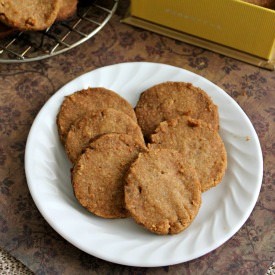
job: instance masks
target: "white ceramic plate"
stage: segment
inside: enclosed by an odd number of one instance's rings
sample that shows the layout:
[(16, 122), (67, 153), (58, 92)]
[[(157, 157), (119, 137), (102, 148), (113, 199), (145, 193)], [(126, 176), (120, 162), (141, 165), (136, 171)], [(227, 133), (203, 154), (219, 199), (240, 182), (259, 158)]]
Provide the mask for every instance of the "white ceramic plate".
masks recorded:
[[(221, 89), (206, 79), (183, 69), (162, 64), (138, 62), (120, 64), (104, 67), (85, 74), (70, 82), (53, 95), (41, 110), (33, 123), (27, 142), (25, 158), (25, 169), (29, 188), (32, 196), (40, 212), (51, 226), (64, 238), (80, 249), (94, 256), (116, 263), (135, 266), (164, 266), (183, 262), (197, 258), (215, 249), (221, 245), (236, 233), (248, 218), (257, 200), (261, 185), (263, 169), (262, 153), (257, 135), (250, 121), (234, 100)], [(135, 106), (141, 92), (151, 86), (164, 81), (181, 81), (190, 82), (206, 91), (219, 107), (220, 119), (220, 132), (226, 147), (228, 155), (228, 168), (221, 184), (203, 194), (202, 205), (198, 215), (190, 226), (180, 234), (171, 236), (158, 236), (146, 231), (130, 219), (122, 219), (110, 220), (97, 217), (91, 214), (79, 205), (74, 196), (70, 180), (70, 164), (59, 140), (56, 124), (56, 115), (65, 96), (84, 88), (101, 86), (115, 91)]]

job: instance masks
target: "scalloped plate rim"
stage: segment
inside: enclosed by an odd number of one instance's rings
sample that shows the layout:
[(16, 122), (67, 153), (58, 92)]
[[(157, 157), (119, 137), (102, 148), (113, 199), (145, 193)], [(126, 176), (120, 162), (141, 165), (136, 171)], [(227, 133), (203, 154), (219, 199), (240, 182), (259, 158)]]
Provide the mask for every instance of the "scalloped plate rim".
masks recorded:
[[(56, 93), (52, 95), (39, 112), (34, 121), (28, 136), (25, 153), (25, 170), (28, 186), (32, 197), (38, 209), (42, 215), (55, 231), (72, 244), (87, 253), (105, 260), (116, 263), (133, 266), (148, 267), (153, 267), (176, 264), (195, 259), (204, 255), (216, 249), (232, 237), (241, 227), (249, 217), (256, 203), (260, 191), (263, 172), (263, 162), (261, 149), (259, 140), (251, 122), (238, 104), (226, 93), (222, 89), (203, 77), (194, 73), (181, 68), (161, 63), (145, 62), (127, 62), (123, 63), (115, 64), (95, 69), (82, 75), (72, 80), (59, 89)], [(242, 113), (244, 119), (252, 134), (257, 147), (255, 149), (259, 163), (258, 168), (258, 174), (256, 188), (251, 199), (249, 207), (243, 216), (238, 225), (231, 229), (232, 230), (220, 240), (205, 248), (201, 251), (196, 253), (195, 257), (180, 257), (184, 260), (170, 258), (163, 261), (146, 262), (146, 263), (134, 259), (131, 261), (122, 259), (113, 255), (102, 254), (96, 248), (92, 251), (78, 242), (77, 238), (73, 237), (65, 231), (61, 229), (51, 216), (50, 217), (45, 209), (45, 203), (40, 201), (37, 192), (34, 187), (33, 178), (33, 173), (31, 167), (32, 156), (31, 155), (31, 151), (33, 139), (37, 130), (38, 124), (46, 111), (51, 107), (51, 104), (57, 104), (55, 101), (66, 95), (71, 94), (73, 91), (67, 91), (73, 84), (80, 81), (83, 87), (82, 80), (96, 73), (103, 73), (107, 70), (113, 70), (119, 68), (127, 67), (129, 66), (147, 66), (158, 67), (169, 70), (170, 69), (178, 70), (189, 75), (216, 88), (216, 91), (222, 92), (222, 97), (224, 97), (231, 102), (238, 111)]]

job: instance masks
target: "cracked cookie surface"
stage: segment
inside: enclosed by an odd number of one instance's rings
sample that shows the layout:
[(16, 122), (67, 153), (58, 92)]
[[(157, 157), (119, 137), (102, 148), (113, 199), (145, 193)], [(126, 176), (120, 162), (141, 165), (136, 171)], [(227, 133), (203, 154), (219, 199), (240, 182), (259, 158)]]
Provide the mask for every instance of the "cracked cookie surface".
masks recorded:
[(175, 150), (167, 149), (154, 149), (144, 153), (140, 153), (138, 158), (131, 166), (126, 177), (125, 194), (125, 201), (126, 207), (135, 221), (154, 233), (159, 234), (175, 234), (180, 232), (190, 225), (197, 214), (201, 204), (201, 187), (195, 171), (183, 158), (181, 154)]
[(224, 144), (217, 131), (213, 129), (210, 125), (201, 120), (194, 119), (186, 116), (182, 116), (171, 120), (160, 123), (154, 134), (152, 134), (150, 138), (151, 142), (148, 146), (150, 148), (164, 148), (175, 149), (182, 153), (187, 162), (196, 169), (197, 174), (202, 187), (203, 192), (219, 184), (223, 177), (227, 166), (227, 156)]

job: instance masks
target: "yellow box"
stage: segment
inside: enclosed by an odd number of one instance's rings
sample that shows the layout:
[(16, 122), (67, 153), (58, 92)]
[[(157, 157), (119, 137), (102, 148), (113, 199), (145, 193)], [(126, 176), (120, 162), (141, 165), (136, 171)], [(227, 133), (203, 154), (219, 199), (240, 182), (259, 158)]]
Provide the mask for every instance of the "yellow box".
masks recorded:
[(130, 14), (122, 21), (124, 22), (160, 33), (180, 40), (206, 48), (244, 61), (262, 67), (273, 70), (275, 69), (275, 11), (257, 6), (238, 0), (131, 0)]

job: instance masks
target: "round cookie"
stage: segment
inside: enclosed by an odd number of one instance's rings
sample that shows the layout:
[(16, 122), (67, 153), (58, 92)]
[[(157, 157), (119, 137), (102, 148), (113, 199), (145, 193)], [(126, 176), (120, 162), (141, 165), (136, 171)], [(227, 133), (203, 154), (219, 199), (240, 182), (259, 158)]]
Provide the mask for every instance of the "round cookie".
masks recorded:
[(194, 167), (197, 173), (203, 192), (217, 185), (223, 178), (227, 164), (227, 157), (225, 148), (223, 142), (218, 133), (209, 125), (203, 121), (194, 119), (186, 116), (182, 116), (168, 121), (162, 122), (151, 137), (151, 144), (148, 144), (149, 148), (168, 148), (177, 150), (182, 153), (184, 157), (190, 165)]
[(138, 122), (145, 137), (148, 138), (153, 132), (159, 124), (160, 122), (171, 119), (179, 115), (187, 115), (197, 119), (201, 119), (212, 125), (214, 129), (218, 130), (219, 126), (219, 119), (217, 106), (212, 101), (210, 97), (202, 90), (189, 83), (179, 82), (166, 82), (154, 86), (143, 92), (140, 97), (135, 110)]
[(244, 0), (242, 1), (246, 2), (256, 5), (271, 9), (275, 9), (275, 1), (273, 0)]
[(124, 99), (113, 91), (100, 87), (96, 88), (90, 88), (76, 92), (66, 97), (61, 105), (60, 110), (57, 116), (57, 124), (60, 137), (62, 142), (64, 143), (68, 132), (71, 126), (78, 118), (91, 111), (102, 110), (108, 108), (113, 108), (121, 111), (129, 115), (132, 119), (136, 121), (135, 113), (131, 105)]
[(76, 163), (72, 171), (72, 182), (76, 198), (77, 198), (81, 205), (91, 212), (98, 216), (106, 218), (120, 218), (127, 217), (129, 212), (125, 209), (124, 192), (124, 177), (131, 164), (137, 157), (139, 153), (145, 151), (146, 147), (139, 141), (133, 139), (132, 136), (125, 134), (105, 134), (93, 142), (91, 144), (80, 157)]
[(151, 231), (158, 234), (175, 234), (180, 232), (190, 225), (197, 214), (201, 204), (201, 187), (195, 171), (183, 158), (181, 154), (175, 150), (165, 149), (157, 149), (139, 154), (138, 159), (132, 164), (126, 177), (125, 194), (125, 199), (126, 207), (135, 221)]
[(5, 24), (17, 29), (24, 30), (43, 30), (47, 28), (53, 24), (57, 16), (60, 6), (60, 0), (51, 0), (47, 1), (33, 0), (23, 0), (25, 1), (17, 0), (1, 0), (0, 5), (0, 20)]
[(62, 21), (70, 19), (76, 12), (77, 10), (77, 5), (78, 1), (76, 0), (61, 0), (59, 12), (58, 12), (56, 20), (58, 21)]
[(71, 126), (66, 138), (65, 145), (66, 151), (70, 160), (74, 163), (81, 154), (83, 150), (87, 147), (92, 140), (104, 134), (111, 133), (125, 133), (130, 135), (144, 143), (143, 135), (140, 128), (135, 121), (132, 120), (129, 116), (122, 112), (111, 108), (100, 111), (97, 111), (91, 114), (87, 114), (80, 118)]

